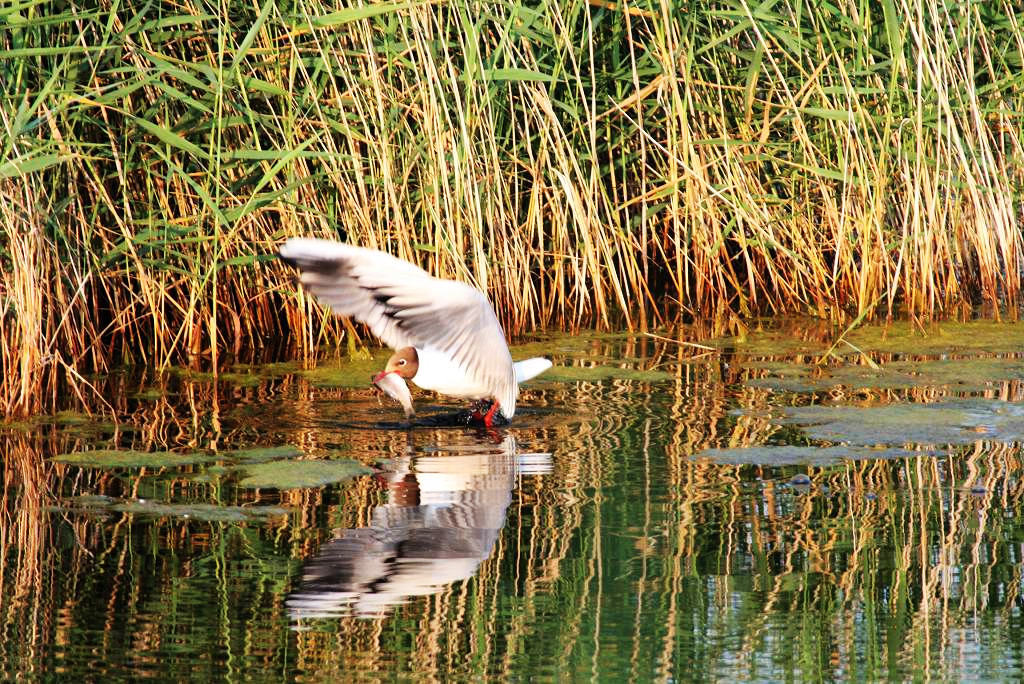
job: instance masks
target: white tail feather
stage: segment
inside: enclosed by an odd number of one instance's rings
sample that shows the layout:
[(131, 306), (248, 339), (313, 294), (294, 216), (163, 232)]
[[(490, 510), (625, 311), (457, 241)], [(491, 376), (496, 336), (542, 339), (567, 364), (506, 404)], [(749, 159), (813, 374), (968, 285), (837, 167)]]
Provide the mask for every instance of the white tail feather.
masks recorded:
[(552, 362), (546, 358), (538, 357), (530, 359), (514, 362), (514, 367), (517, 383), (523, 383), (537, 376), (552, 367)]

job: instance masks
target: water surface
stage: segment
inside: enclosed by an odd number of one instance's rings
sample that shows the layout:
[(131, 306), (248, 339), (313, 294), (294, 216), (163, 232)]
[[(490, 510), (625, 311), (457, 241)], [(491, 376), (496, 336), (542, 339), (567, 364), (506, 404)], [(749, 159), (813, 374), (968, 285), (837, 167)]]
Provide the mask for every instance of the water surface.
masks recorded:
[[(1021, 588), (1024, 547), (1019, 442), (1024, 434), (1020, 325), (982, 323), (934, 328), (926, 338), (907, 324), (855, 332), (833, 347), (839, 331), (818, 324), (778, 322), (728, 338), (706, 339), (696, 330), (636, 334), (538, 337), (515, 350), (516, 357), (547, 353), (557, 368), (524, 388), (514, 422), (497, 430), (405, 424), (398, 406), (369, 387), (368, 374), (382, 359), (355, 363), (326, 354), (311, 372), (296, 364), (234, 367), (219, 376), (184, 370), (158, 375), (135, 369), (94, 380), (110, 409), (95, 401), (96, 414), (40, 417), (0, 427), (3, 467), (0, 676), (327, 681), (358, 678), (627, 680), (908, 678), (1003, 679), (1019, 676), (1024, 640)], [(419, 416), (448, 415), (462, 406), (421, 393), (416, 396)]]

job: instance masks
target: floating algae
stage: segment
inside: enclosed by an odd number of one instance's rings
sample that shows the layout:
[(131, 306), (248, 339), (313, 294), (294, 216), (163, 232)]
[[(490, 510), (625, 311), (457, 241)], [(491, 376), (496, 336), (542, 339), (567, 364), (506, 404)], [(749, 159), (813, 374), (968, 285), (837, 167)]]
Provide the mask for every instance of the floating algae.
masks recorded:
[(1019, 353), (1024, 347), (1024, 322), (999, 322), (978, 320), (966, 322), (944, 322), (932, 324), (923, 329), (908, 322), (865, 324), (848, 331), (838, 328), (817, 331), (804, 325), (782, 329), (752, 330), (741, 336), (726, 337), (699, 341), (709, 346), (751, 356), (767, 356), (807, 354), (822, 355), (831, 348), (833, 353), (840, 356), (855, 355), (860, 351), (869, 353), (914, 354), (919, 355), (973, 352), (984, 353)]
[(875, 368), (865, 365), (849, 364), (836, 367), (816, 367), (805, 364), (759, 363), (751, 367), (767, 369), (769, 376), (752, 379), (746, 383), (750, 386), (798, 393), (826, 391), (840, 387), (855, 390), (888, 389), (908, 389), (924, 387), (945, 387), (962, 392), (977, 392), (989, 388), (991, 384), (1008, 380), (1024, 380), (1024, 359), (985, 357), (979, 358), (915, 361), (896, 361), (880, 365)]
[(384, 367), (389, 350), (384, 350), (377, 353), (377, 357), (367, 360), (339, 360), (323, 364), (314, 369), (300, 371), (301, 376), (307, 378), (314, 386), (334, 388), (348, 388), (367, 389), (371, 387), (371, 378)]
[(264, 377), (279, 377), (298, 372), (302, 369), (302, 364), (298, 361), (284, 361), (267, 363), (256, 366), (238, 365), (234, 366), (235, 371), (255, 372)]
[(53, 422), (59, 425), (77, 425), (89, 423), (93, 419), (89, 415), (72, 411), (62, 411), (52, 416), (52, 422)]
[(42, 415), (32, 416), (22, 420), (6, 422), (0, 422), (0, 429), (8, 429), (22, 431), (34, 431), (43, 426), (54, 426), (63, 433), (90, 435), (119, 430), (125, 431), (134, 429), (127, 425), (115, 423), (98, 416), (70, 411), (62, 411), (52, 415)]
[(119, 512), (162, 517), (180, 517), (212, 522), (240, 522), (264, 519), (270, 516), (280, 516), (289, 514), (288, 509), (276, 506), (226, 506), (211, 504), (172, 504), (140, 500), (121, 503), (111, 506), (111, 510)]
[[(233, 385), (239, 387), (257, 387), (264, 381), (285, 373), (275, 373), (268, 370), (274, 363), (264, 367), (236, 366), (234, 370), (220, 372), (216, 374), (208, 371), (201, 371), (184, 367), (170, 367), (169, 372), (191, 382), (208, 383), (216, 381)], [(293, 370), (297, 368), (297, 364), (288, 364)]]
[(1024, 322), (1014, 322), (979, 320), (966, 322), (944, 322), (932, 324), (923, 330), (907, 322), (861, 326), (851, 332), (844, 338), (863, 351), (922, 354), (946, 354), (959, 351), (969, 351), (989, 353), (1019, 353), (1024, 347)]
[(31, 419), (23, 420), (13, 420), (7, 419), (0, 422), (0, 430), (7, 431), (28, 433), (34, 431), (38, 426), (38, 422)]
[(219, 456), (228, 459), (250, 463), (254, 463), (293, 458), (303, 455), (302, 450), (297, 447), (290, 445), (278, 445), (280, 446), (260, 447), (253, 447), (229, 451), (220, 452)]
[(695, 454), (694, 458), (709, 458), (719, 463), (741, 465), (748, 464), (770, 466), (801, 465), (811, 465), (820, 466), (836, 464), (845, 460), (890, 459), (935, 454), (931, 452), (921, 452), (898, 448), (878, 448), (841, 446), (825, 447), (801, 446), (755, 446), (751, 447), (706, 449)]
[(104, 508), (109, 506), (118, 502), (117, 498), (99, 494), (84, 494), (82, 495), (63, 498), (62, 503), (65, 507), (87, 509)]
[(85, 467), (107, 468), (174, 467), (217, 460), (215, 456), (199, 452), (178, 453), (174, 452), (146, 452), (131, 450), (115, 450), (107, 449), (60, 454), (54, 457), (52, 461)]
[(238, 484), (243, 487), (254, 488), (287, 489), (318, 487), (372, 473), (373, 470), (354, 460), (344, 459), (342, 460), (295, 460), (260, 463), (243, 467), (246, 475)]
[(754, 356), (763, 356), (823, 354), (831, 344), (823, 339), (803, 339), (785, 331), (773, 330), (766, 331), (752, 331), (741, 337), (737, 336), (718, 338), (707, 340), (697, 340), (702, 344), (723, 351), (729, 351)]
[(815, 371), (816, 367), (809, 364), (789, 361), (750, 361), (744, 364), (744, 368), (767, 371), (773, 377), (785, 378), (796, 377), (802, 378), (810, 375)]
[(70, 435), (82, 437), (94, 438), (104, 434), (119, 432), (133, 432), (138, 430), (135, 426), (124, 424), (117, 424), (107, 421), (94, 421), (96, 422), (78, 423), (74, 423), (59, 427), (59, 432), (66, 435)]
[[(595, 347), (604, 343), (625, 342), (632, 338), (636, 337), (635, 333), (601, 333), (593, 331), (583, 331), (577, 334), (563, 334), (538, 335), (536, 340), (509, 345), (511, 355), (514, 360), (524, 359), (538, 356), (549, 357), (553, 354), (574, 357), (584, 356), (589, 359), (593, 360), (600, 357), (594, 355)], [(622, 360), (621, 356), (616, 354), (615, 359)]]
[(183, 366), (172, 366), (167, 369), (167, 372), (188, 381), (195, 382), (210, 382), (216, 378), (212, 372), (205, 371), (201, 371)]
[(238, 372), (227, 372), (218, 374), (217, 379), (222, 382), (226, 382), (239, 387), (257, 387), (267, 379), (257, 374)]
[(958, 445), (969, 444), (981, 439), (1009, 443), (1024, 442), (1024, 404), (982, 399), (962, 399), (929, 404), (905, 403), (864, 407), (843, 405), (837, 406), (822, 406), (784, 407), (783, 423), (800, 426), (810, 439), (863, 446), (878, 445), (899, 445), (913, 443)]
[(640, 382), (652, 382), (673, 380), (675, 376), (664, 371), (656, 370), (645, 370), (606, 365), (598, 366), (554, 366), (537, 378), (538, 381), (555, 382), (571, 382), (582, 381), (597, 382), (605, 380), (628, 380)]

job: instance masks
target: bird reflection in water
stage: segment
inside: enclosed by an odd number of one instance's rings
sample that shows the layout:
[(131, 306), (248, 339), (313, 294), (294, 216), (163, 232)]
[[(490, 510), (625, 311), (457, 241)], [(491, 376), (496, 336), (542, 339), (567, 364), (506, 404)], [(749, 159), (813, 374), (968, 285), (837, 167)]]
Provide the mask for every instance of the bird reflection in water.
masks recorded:
[(405, 602), (410, 597), (436, 594), (452, 583), (472, 577), (481, 563), (490, 556), (502, 528), (518, 475), (540, 475), (551, 471), (550, 453), (520, 453), (514, 437), (507, 435), (501, 443), (488, 442), (435, 448), (428, 454), (407, 454), (393, 459), (381, 476), (389, 488), (388, 503), (373, 508), (369, 527), (339, 530), (304, 567), (300, 585), (286, 600), (291, 617), (300, 624), (303, 619), (349, 616), (374, 617), (386, 615), (391, 607)]

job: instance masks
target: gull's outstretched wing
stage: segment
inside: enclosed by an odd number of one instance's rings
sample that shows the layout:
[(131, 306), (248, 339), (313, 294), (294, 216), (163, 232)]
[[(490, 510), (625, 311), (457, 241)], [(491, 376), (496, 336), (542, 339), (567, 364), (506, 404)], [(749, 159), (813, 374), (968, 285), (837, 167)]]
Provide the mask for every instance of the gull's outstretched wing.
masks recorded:
[(474, 380), (493, 390), (506, 418), (513, 416), (518, 388), (511, 358), (502, 328), (485, 296), (479, 291), (464, 283), (436, 278), (414, 265), (383, 252), (320, 239), (291, 238), (281, 247), (279, 254), (284, 261), (300, 270), (300, 280), (307, 289), (339, 315), (349, 316), (363, 323), (388, 346), (397, 349), (409, 346), (435, 349), (450, 357)]

